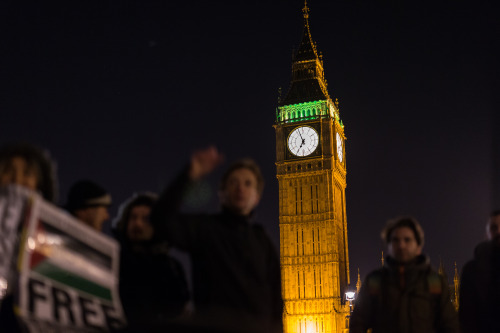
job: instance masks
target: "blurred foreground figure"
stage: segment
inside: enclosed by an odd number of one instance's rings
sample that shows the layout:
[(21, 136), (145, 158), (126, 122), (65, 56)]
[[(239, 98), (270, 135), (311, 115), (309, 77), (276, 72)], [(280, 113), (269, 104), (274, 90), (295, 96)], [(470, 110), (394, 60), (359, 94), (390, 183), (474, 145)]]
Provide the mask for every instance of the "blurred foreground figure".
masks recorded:
[(356, 301), (350, 324), (350, 333), (365, 333), (369, 328), (374, 333), (408, 333), (459, 332), (458, 318), (451, 301), (447, 284), (444, 278), (431, 268), (428, 257), (422, 254), (422, 249), (424, 242), (424, 234), (421, 227), (417, 221), (410, 217), (401, 217), (388, 222), (382, 233), (382, 238), (387, 246), (389, 255), (384, 262), (384, 267), (371, 273), (366, 277)]
[(35, 146), (25, 143), (5, 145), (0, 150), (0, 186), (15, 184), (23, 186), (38, 192), (49, 202), (55, 202), (57, 197), (57, 185), (54, 162), (50, 158), (49, 154)]
[(263, 186), (263, 180), (259, 167), (251, 160), (241, 160), (230, 166), (222, 178), (219, 191), (222, 212), (210, 215), (188, 215), (178, 213), (183, 197), (190, 185), (213, 171), (222, 161), (222, 157), (214, 147), (194, 152), (189, 166), (163, 193), (153, 211), (152, 220), (163, 232), (171, 245), (189, 253), (191, 258), (194, 293), (195, 314), (190, 332), (282, 332), (282, 306), (279, 258), (273, 244), (261, 225), (253, 223), (254, 211), (261, 197)]
[[(0, 148), (0, 186), (5, 186), (13, 184), (22, 186), (40, 193), (44, 199), (50, 202), (55, 202), (57, 195), (57, 182), (55, 172), (55, 164), (51, 159), (48, 153), (33, 145), (25, 143), (18, 143), (4, 146)], [(20, 332), (21, 330), (13, 311), (13, 298), (12, 294), (6, 294), (4, 299), (0, 299), (0, 332)]]
[(89, 180), (81, 180), (72, 185), (68, 193), (67, 202), (64, 208), (79, 220), (98, 231), (102, 231), (102, 224), (110, 218), (109, 211), (109, 207), (112, 202), (110, 194), (103, 188), (94, 182)]
[(481, 243), (475, 248), (474, 255), (474, 259), (470, 261), (463, 267), (460, 287), (459, 314), (462, 331), (464, 333), (478, 332), (483, 333), (500, 332), (500, 319), (497, 317), (500, 313), (500, 209), (492, 213), (488, 221), (486, 228), (487, 241)]
[(152, 207), (157, 199), (156, 195), (149, 193), (141, 193), (133, 196), (121, 205), (118, 216), (114, 222), (116, 235), (121, 245), (120, 276), (120, 295), (127, 320), (129, 324), (129, 332), (146, 332), (166, 330), (171, 326), (171, 321), (182, 314), (188, 300), (188, 290), (187, 283), (182, 266), (176, 260), (169, 256), (167, 244), (155, 237), (155, 231), (150, 221), (150, 215)]

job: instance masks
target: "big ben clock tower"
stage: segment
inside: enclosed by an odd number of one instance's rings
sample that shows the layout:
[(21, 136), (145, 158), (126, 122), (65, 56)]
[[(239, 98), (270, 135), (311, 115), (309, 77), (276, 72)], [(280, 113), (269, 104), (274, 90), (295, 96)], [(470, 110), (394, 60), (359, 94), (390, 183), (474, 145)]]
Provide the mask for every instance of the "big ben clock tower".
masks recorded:
[(308, 18), (309, 10), (306, 3), (303, 9), (304, 19), (304, 29), (301, 43), (294, 56), (292, 67), (292, 80), (287, 93), (279, 102), (276, 117), (276, 154), (277, 176), (279, 183), (279, 213), (282, 292), (284, 303), (283, 323), (285, 333), (322, 333), (347, 332), (349, 307), (344, 300), (344, 294), (349, 284), (349, 268), (345, 195), (346, 179), (346, 164), (344, 127), (340, 119), (338, 103), (333, 101), (328, 92), (323, 67), (323, 62), (311, 37)]

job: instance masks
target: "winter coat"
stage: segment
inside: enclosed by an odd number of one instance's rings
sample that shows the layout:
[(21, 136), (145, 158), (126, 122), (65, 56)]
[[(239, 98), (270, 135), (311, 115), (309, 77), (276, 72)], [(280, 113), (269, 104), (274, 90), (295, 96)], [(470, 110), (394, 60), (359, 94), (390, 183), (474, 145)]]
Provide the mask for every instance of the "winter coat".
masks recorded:
[(161, 244), (152, 245), (148, 244), (143, 246), (133, 248), (129, 246), (122, 247), (120, 263), (120, 281), (119, 286), (120, 296), (129, 327), (128, 332), (133, 332), (152, 329), (168, 328), (172, 321), (180, 316), (183, 312), (189, 299), (187, 281), (182, 267), (177, 260), (169, 256), (166, 247)]
[(460, 284), (459, 315), (462, 331), (464, 333), (481, 333), (500, 332), (500, 321), (498, 317), (500, 310), (500, 247), (491, 242), (483, 242), (477, 246), (475, 250), (474, 259), (470, 261), (463, 267)]
[(190, 186), (186, 171), (163, 192), (152, 212), (151, 218), (156, 230), (162, 230), (169, 244), (188, 253), (191, 259), (194, 301), (196, 314), (194, 324), (215, 332), (272, 332), (281, 330), (282, 305), (279, 257), (273, 243), (260, 225), (254, 224), (251, 217), (236, 215), (226, 210), (216, 214), (187, 215), (178, 213), (184, 197), (180, 195)]
[(389, 256), (385, 261), (385, 266), (369, 274), (366, 278), (357, 297), (350, 323), (350, 333), (364, 333), (371, 328), (373, 333), (454, 333), (459, 331), (457, 314), (451, 302), (449, 290), (445, 279), (432, 269), (426, 256), (419, 255), (414, 262), (403, 265), (396, 262)]

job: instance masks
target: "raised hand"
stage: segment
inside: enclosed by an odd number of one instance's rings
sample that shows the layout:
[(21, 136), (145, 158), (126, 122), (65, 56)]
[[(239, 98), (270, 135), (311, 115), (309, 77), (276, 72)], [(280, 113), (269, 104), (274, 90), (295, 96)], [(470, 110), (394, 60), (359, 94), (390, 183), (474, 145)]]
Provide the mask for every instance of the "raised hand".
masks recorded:
[(208, 147), (208, 148), (196, 151), (191, 155), (191, 158), (189, 172), (189, 178), (194, 181), (198, 180), (209, 174), (218, 166), (223, 162), (224, 156), (213, 146)]

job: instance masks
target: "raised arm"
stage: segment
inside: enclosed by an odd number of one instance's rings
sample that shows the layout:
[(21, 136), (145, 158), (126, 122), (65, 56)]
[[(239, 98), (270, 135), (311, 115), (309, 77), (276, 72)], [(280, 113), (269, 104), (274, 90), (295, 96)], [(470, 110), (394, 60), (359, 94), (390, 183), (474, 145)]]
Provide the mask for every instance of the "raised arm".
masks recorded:
[(196, 231), (196, 221), (188, 216), (184, 216), (179, 212), (186, 192), (193, 182), (200, 180), (205, 176), (212, 172), (223, 160), (223, 156), (219, 153), (215, 147), (212, 146), (206, 149), (195, 151), (191, 157), (190, 162), (176, 178), (164, 189), (152, 211), (151, 220), (155, 228), (155, 232), (162, 238), (167, 239), (172, 246), (177, 247), (183, 250), (189, 250)]

